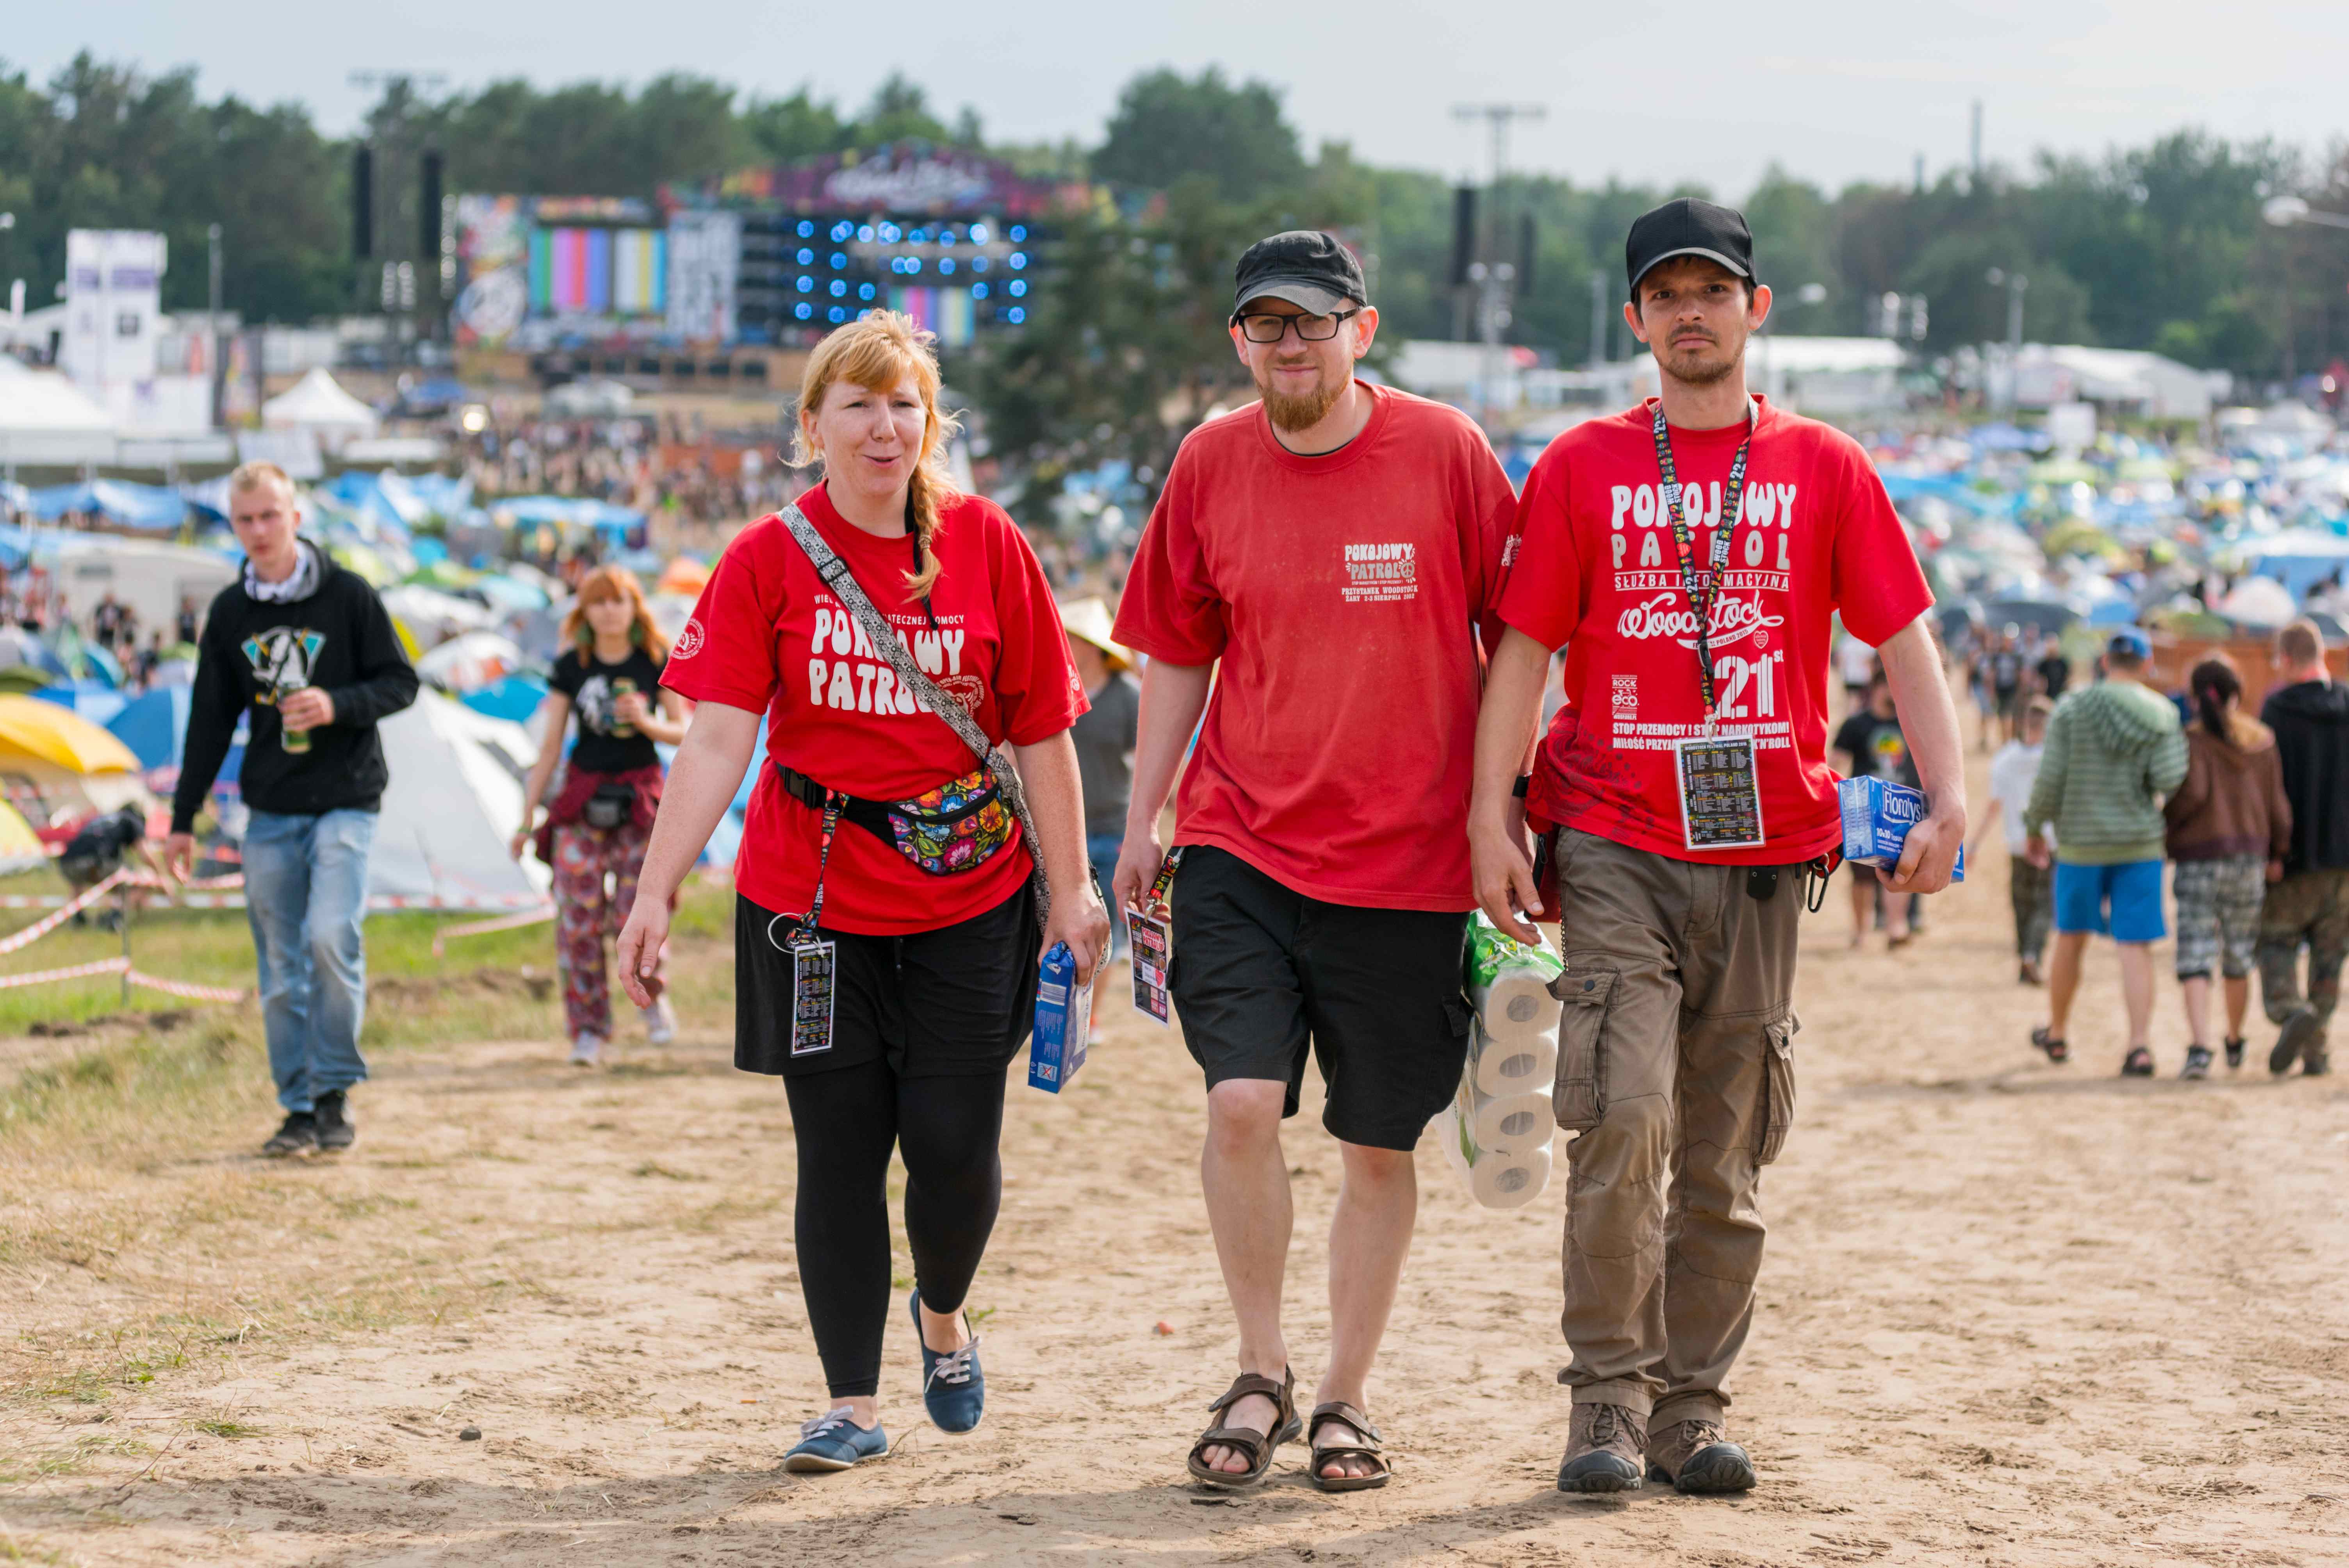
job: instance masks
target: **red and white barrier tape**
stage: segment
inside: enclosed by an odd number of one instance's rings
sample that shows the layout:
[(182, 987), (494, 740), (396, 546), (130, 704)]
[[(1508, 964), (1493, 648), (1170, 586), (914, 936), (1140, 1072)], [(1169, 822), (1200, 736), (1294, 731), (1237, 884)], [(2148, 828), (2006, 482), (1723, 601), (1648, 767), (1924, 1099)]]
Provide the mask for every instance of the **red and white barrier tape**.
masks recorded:
[(0, 976), (0, 990), (129, 971), (130, 961), (120, 956), (76, 966)]
[[(369, 913), (443, 912), (462, 913), (475, 910), (510, 908), (523, 901), (515, 895), (499, 895), (462, 901), (450, 901), (398, 897), (371, 898), (367, 906)], [(248, 905), (243, 892), (197, 892), (185, 894), (171, 901), (170, 907), (185, 909), (241, 910)], [(57, 910), (73, 901), (61, 894), (35, 895), (0, 895), (0, 910), (21, 909)], [(533, 904), (538, 903), (537, 895), (531, 895)]]
[(51, 914), (0, 940), (0, 955), (16, 952), (51, 933), (78, 912), (103, 896), (126, 879), (129, 873), (118, 871), (112, 874), (61, 904)]
[(517, 913), (487, 920), (441, 927), (435, 934), (431, 948), (434, 957), (444, 956), (444, 943), (449, 939), (471, 936), (520, 928), (553, 920), (557, 916), (555, 907), (550, 903), (540, 907)]
[(130, 984), (188, 999), (228, 1003), (243, 1001), (251, 994), (243, 988), (209, 986), (159, 978), (127, 967), (127, 960), (126, 965), (127, 977)]

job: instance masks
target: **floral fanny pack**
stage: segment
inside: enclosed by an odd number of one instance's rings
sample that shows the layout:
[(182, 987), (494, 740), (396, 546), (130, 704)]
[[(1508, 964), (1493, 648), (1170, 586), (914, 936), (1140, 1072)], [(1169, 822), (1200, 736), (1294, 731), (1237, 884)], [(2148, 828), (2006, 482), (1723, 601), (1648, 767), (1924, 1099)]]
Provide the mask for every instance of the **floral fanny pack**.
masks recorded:
[(794, 769), (776, 764), (787, 794), (815, 810), (833, 811), (888, 843), (918, 870), (936, 877), (961, 874), (982, 866), (1009, 842), (1015, 820), (990, 770), (981, 768), (909, 800), (873, 801), (830, 789)]

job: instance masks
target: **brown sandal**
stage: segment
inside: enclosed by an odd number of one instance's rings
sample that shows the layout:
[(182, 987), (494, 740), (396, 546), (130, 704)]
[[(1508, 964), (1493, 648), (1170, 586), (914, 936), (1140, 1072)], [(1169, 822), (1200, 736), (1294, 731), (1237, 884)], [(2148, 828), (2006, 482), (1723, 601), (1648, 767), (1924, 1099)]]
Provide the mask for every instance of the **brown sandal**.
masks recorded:
[[(1383, 1487), (1391, 1478), (1392, 1470), (1382, 1457), (1382, 1437), (1361, 1409), (1340, 1400), (1317, 1406), (1309, 1417), (1308, 1429), (1311, 1482), (1324, 1492), (1346, 1492)], [(1377, 1467), (1370, 1475), (1328, 1477), (1322, 1473), (1324, 1466), (1333, 1460), (1361, 1459)], [(1357, 1434), (1355, 1441), (1320, 1445), (1317, 1434), (1324, 1425), (1342, 1422)]]
[[(1226, 1391), (1207, 1408), (1217, 1416), (1246, 1397), (1261, 1396), (1273, 1400), (1278, 1408), (1271, 1433), (1259, 1432), (1250, 1428), (1219, 1425), (1209, 1428), (1195, 1443), (1187, 1460), (1188, 1472), (1197, 1480), (1227, 1487), (1247, 1487), (1260, 1482), (1268, 1472), (1278, 1447), (1297, 1438), (1302, 1429), (1294, 1408), (1294, 1372), (1285, 1368), (1283, 1379), (1278, 1383), (1257, 1373), (1246, 1373), (1237, 1377)], [(1206, 1463), (1203, 1451), (1211, 1445), (1237, 1449), (1249, 1456), (1249, 1469), (1240, 1472), (1219, 1470)]]

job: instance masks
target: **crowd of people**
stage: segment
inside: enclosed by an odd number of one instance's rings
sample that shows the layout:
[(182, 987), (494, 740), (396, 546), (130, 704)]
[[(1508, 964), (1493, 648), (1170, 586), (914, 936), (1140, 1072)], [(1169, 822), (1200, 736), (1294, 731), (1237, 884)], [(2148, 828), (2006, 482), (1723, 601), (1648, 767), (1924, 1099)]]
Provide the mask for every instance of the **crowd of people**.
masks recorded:
[(538, 418), (490, 425), (462, 437), (460, 457), (477, 493), (486, 496), (548, 493), (596, 499), (690, 525), (728, 523), (773, 511), (802, 485), (802, 473), (773, 459), (772, 449), (761, 443), (720, 448), (696, 416), (647, 414), (601, 418)]
[[(2120, 1071), (2135, 1078), (2155, 1074), (2153, 944), (2169, 935), (2162, 870), (2168, 861), (2177, 922), (2175, 969), (2189, 1031), (2179, 1077), (2206, 1079), (2215, 1060), (2209, 1012), (2215, 966), (2225, 1015), (2219, 1046), (2230, 1070), (2244, 1065), (2251, 978), (2257, 970), (2265, 1014), (2279, 1032), (2266, 1061), (2271, 1074), (2328, 1072), (2327, 1036), (2349, 938), (2349, 691), (2330, 677), (2320, 627), (2303, 617), (2276, 633), (2271, 660), (2275, 681), (2255, 718), (2243, 709), (2243, 673), (2223, 654), (2197, 663), (2182, 693), (2163, 694), (2148, 684), (2151, 641), (2134, 626), (2112, 632), (2098, 658), (2095, 682), (2054, 706), (2039, 695), (2022, 702), (2017, 732), (1992, 759), (1990, 801), (1972, 839), (1976, 852), (1995, 824), (2004, 821), (2020, 981), (2049, 987), (2049, 1016), (2031, 1039), (2054, 1063), (2070, 1060), (2067, 1027), (2088, 941), (2107, 934), (2116, 944), (2128, 1037)], [(2055, 941), (2052, 964), (2040, 967), (2051, 928)]]
[[(1899, 946), (1951, 874), (1970, 822), (1961, 738), (1924, 571), (1875, 467), (1853, 439), (1747, 393), (1744, 346), (1771, 309), (1742, 214), (1688, 198), (1643, 214), (1626, 235), (1626, 324), (1658, 362), (1661, 397), (1560, 435), (1517, 491), (1464, 414), (1355, 376), (1379, 326), (1360, 263), (1326, 233), (1277, 233), (1237, 259), (1229, 335), (1260, 399), (1195, 430), (1174, 463), (1118, 599), (1062, 598), (1040, 552), (999, 505), (955, 488), (940, 459), (954, 428), (929, 338), (888, 311), (840, 326), (808, 361), (789, 471), (820, 476), (735, 537), (672, 643), (626, 571), (585, 570), (566, 619), (514, 848), (553, 866), (570, 1059), (592, 1068), (614, 1038), (605, 943), (651, 1040), (669, 1037), (666, 951), (678, 892), (764, 746), (734, 867), (735, 1065), (781, 1080), (796, 1141), (795, 1254), (824, 1391), (785, 1468), (836, 1473), (885, 1454), (882, 1347), (893, 1306), (888, 1171), (902, 1156), (918, 1381), (928, 1420), (964, 1432), (985, 1418), (985, 1376), (965, 1302), (999, 1212), (1005, 1070), (1030, 1035), (1043, 958), (1061, 948), (1090, 985), (1122, 932), (1172, 934), (1168, 988), (1206, 1097), (1202, 1194), (1232, 1313), (1238, 1364), (1184, 1462), (1201, 1485), (1250, 1487), (1299, 1439), (1310, 1484), (1333, 1493), (1385, 1486), (1393, 1473), (1371, 1384), (1417, 1216), (1414, 1147), (1459, 1088), (1472, 1030), (1460, 956), (1473, 918), (1531, 943), (1562, 915), (1556, 1119), (1571, 1135), (1562, 1286), (1568, 1398), (1560, 1491), (1743, 1492), (1758, 1473), (1726, 1418), (1762, 1264), (1759, 1174), (1785, 1147), (1795, 1101), (1795, 935), (1843, 842), (1836, 774), (1874, 773), (1925, 796), (1896, 864), (1851, 879), (1855, 944), (1878, 918)], [(2002, 819), (2013, 853), (2019, 976), (2050, 991), (2038, 1047), (2061, 1062), (2085, 942), (2106, 931), (2122, 945), (2132, 1074), (2150, 1073), (2151, 943), (2163, 935), (2161, 860), (2174, 858), (2193, 1077), (2208, 1071), (2210, 968), (2219, 967), (2230, 1065), (2240, 1060), (2251, 966), (2281, 1033), (2270, 1068), (2320, 1073), (2349, 922), (2349, 702), (2326, 677), (2316, 628), (2298, 623), (2277, 641), (2282, 684), (2251, 720), (2237, 673), (2214, 661), (2193, 672), (2190, 721), (2147, 684), (2143, 634), (2114, 633), (2088, 686), (2029, 628), (1988, 634), (1960, 660), (1999, 748), (1975, 848)], [(388, 778), (375, 725), (416, 693), (379, 599), (299, 535), (299, 500), (277, 469), (248, 464), (229, 487), (247, 570), (211, 607), (170, 851), (176, 868), (237, 714), (250, 711), (248, 875), (270, 1055), (285, 1115), (271, 1153), (349, 1147), (366, 977), (357, 917), (373, 813)], [(1294, 1212), (1282, 1123), (1299, 1109), (1310, 1057), (1345, 1174), (1330, 1222), (1330, 1335), (1308, 1400), (1281, 1309)], [(1831, 683), (1851, 700), (1828, 745)]]

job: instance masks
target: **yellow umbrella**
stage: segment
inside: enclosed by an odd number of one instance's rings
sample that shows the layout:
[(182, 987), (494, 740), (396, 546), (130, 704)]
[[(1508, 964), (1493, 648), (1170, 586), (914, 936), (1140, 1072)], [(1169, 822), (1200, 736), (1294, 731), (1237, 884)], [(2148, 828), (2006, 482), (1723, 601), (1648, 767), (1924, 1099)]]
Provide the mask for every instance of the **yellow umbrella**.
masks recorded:
[(60, 706), (26, 696), (0, 695), (0, 767), (11, 754), (23, 754), (78, 774), (119, 771), (137, 772), (140, 766), (137, 757), (114, 734)]

